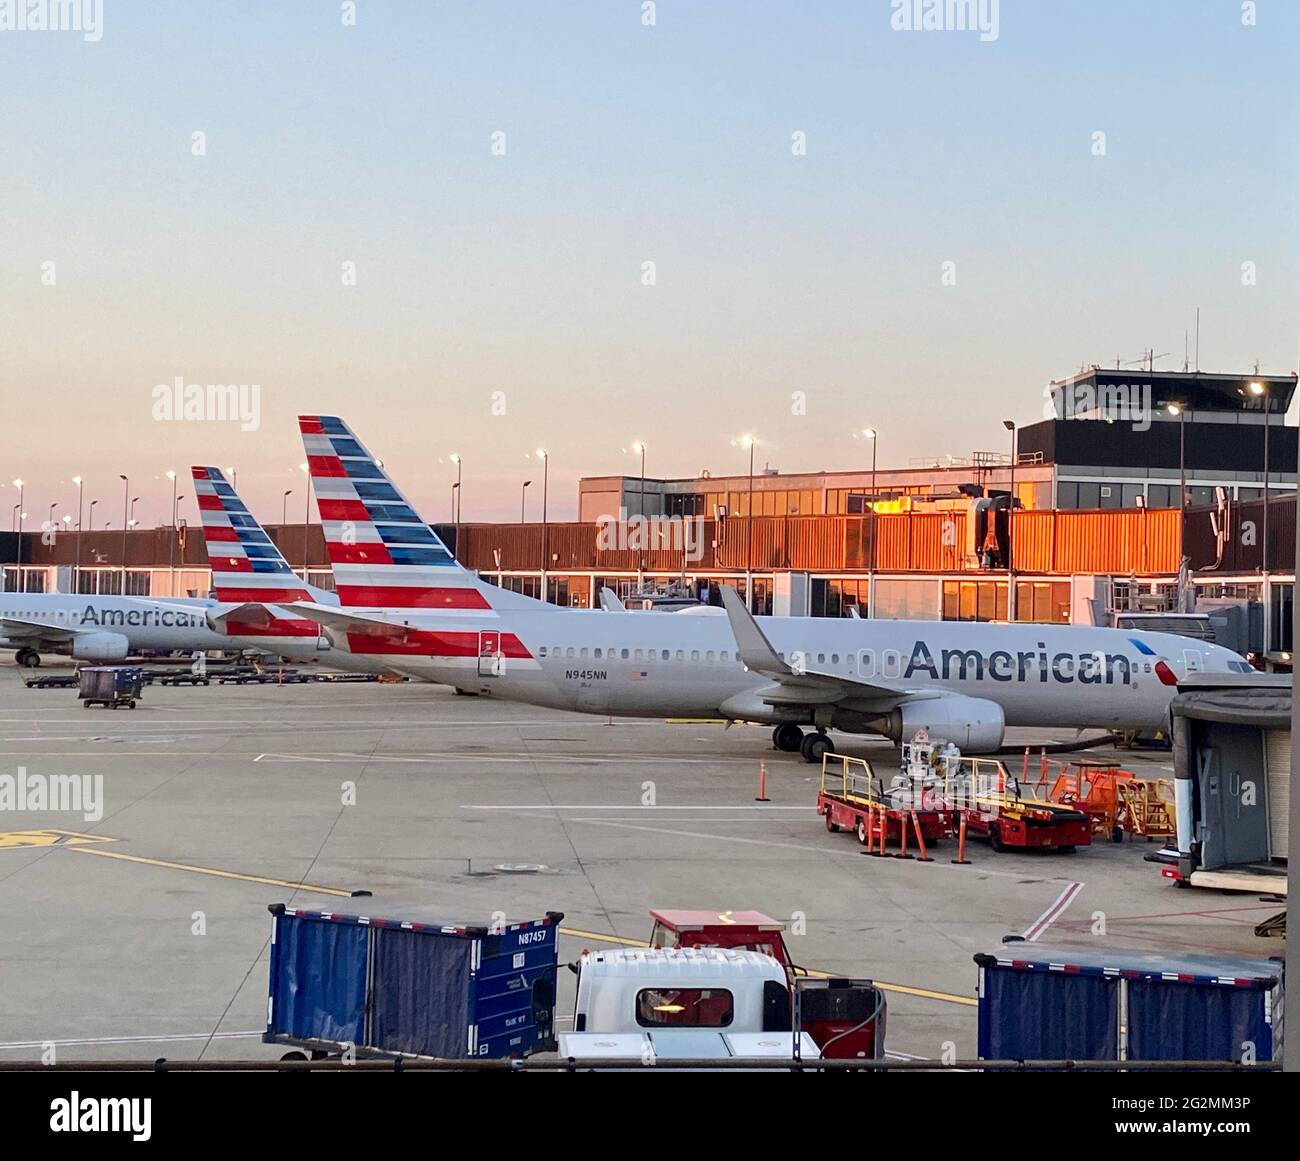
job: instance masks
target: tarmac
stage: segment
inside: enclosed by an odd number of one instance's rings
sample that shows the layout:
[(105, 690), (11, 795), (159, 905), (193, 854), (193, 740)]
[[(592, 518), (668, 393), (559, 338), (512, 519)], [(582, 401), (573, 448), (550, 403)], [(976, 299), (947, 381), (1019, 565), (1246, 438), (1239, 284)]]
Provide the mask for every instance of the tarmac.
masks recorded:
[[(260, 1043), (266, 1016), (270, 903), (400, 918), (404, 902), (437, 908), (449, 919), (486, 923), (499, 912), (513, 921), (562, 910), (561, 962), (587, 949), (641, 944), (650, 934), (649, 908), (759, 909), (786, 922), (792, 955), (809, 969), (875, 980), (888, 991), (888, 1053), (900, 1057), (976, 1056), (975, 955), (1016, 934), (1052, 945), (1099, 941), (1115, 947), (1269, 955), (1277, 948), (1253, 934), (1253, 925), (1280, 908), (1255, 896), (1176, 888), (1143, 858), (1161, 843), (1101, 841), (1072, 853), (1000, 853), (973, 841), (964, 867), (946, 842), (928, 863), (866, 857), (853, 835), (828, 832), (815, 811), (819, 771), (795, 755), (775, 753), (764, 727), (581, 716), (456, 694), (449, 688), (416, 684), (148, 687), (137, 710), (84, 709), (72, 689), (27, 690), (17, 668), (0, 667), (0, 774), (101, 776), (103, 817), (38, 810), (0, 811), (0, 1060), (276, 1059), (284, 1049)], [(1150, 776), (1173, 776), (1168, 752), (1090, 750)], [(839, 748), (890, 770), (898, 760), (888, 742), (835, 735)], [(1071, 740), (1075, 733), (1010, 732), (1015, 745)], [(573, 976), (560, 973), (560, 1027), (573, 1010)], [(768, 802), (755, 801), (764, 760)]]

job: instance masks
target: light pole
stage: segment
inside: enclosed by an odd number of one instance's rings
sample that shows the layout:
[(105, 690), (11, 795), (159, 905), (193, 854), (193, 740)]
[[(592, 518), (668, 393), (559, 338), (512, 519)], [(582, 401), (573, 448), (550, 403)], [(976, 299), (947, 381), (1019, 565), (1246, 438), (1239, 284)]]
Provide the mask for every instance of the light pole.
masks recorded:
[(176, 580), (175, 569), (175, 560), (177, 505), (177, 476), (175, 470), (168, 470), (165, 474), (172, 484), (172, 494), (171, 517), (169, 533), (169, 580), (170, 588), (169, 595), (175, 596), (175, 584)]
[(640, 455), (640, 480), (639, 503), (639, 515), (643, 517), (646, 515), (645, 506), (645, 482), (646, 474), (645, 469), (646, 447), (644, 441), (638, 440), (632, 444), (632, 450)]
[(457, 477), (452, 489), (453, 515), (454, 525), (454, 546), (453, 558), (459, 560), (460, 536), (461, 490), (463, 465), (459, 454), (453, 453), (450, 458), (452, 463), (456, 466)]
[(312, 481), (308, 462), (299, 465), (300, 469), (306, 476), (306, 486), (303, 528), (303, 582), (308, 583), (308, 530)]
[(521, 524), (526, 523), (526, 490), (531, 484), (532, 480), (525, 480), (522, 485), (521, 490)]
[(1185, 511), (1186, 491), (1185, 443), (1185, 417), (1186, 405), (1178, 403), (1171, 402), (1166, 405), (1166, 410), (1169, 415), (1179, 418), (1179, 497), (1180, 531)]
[(282, 495), (282, 529), (287, 526), (287, 503), (288, 499), (293, 493), (293, 489), (286, 489)]
[(22, 561), (22, 543), (23, 521), (25, 514), (23, 510), (24, 490), (24, 481), (20, 478), (16, 478), (13, 482), (14, 486), (18, 488), (19, 496), (17, 508), (17, 530), (18, 536), (16, 546), (16, 583), (20, 592), (25, 591), (22, 581), (21, 567)]
[(754, 612), (753, 581), (753, 494), (754, 452), (756, 441), (753, 436), (748, 434), (741, 437), (740, 442), (741, 446), (747, 448), (749, 452), (748, 483), (746, 520), (747, 536), (746, 563), (746, 603), (751, 612)]
[(869, 560), (868, 605), (867, 618), (874, 618), (875, 592), (875, 579), (874, 575), (877, 556), (876, 546), (877, 534), (877, 460), (878, 442), (876, 428), (863, 428), (862, 433), (863, 437), (871, 441), (872, 449), (871, 484), (871, 517), (869, 527), (870, 541)]
[[(1293, 697), (1291, 713), (1291, 770), (1300, 769), (1300, 708), (1300, 698)], [(1285, 1071), (1294, 1073), (1300, 1070), (1300, 1038), (1293, 1037), (1291, 1041), (1284, 1041), (1284, 1052), (1283, 1065)], [(1287, 823), (1290, 833), (1300, 833), (1300, 795), (1290, 794)], [(1300, 890), (1293, 892), (1287, 891), (1287, 918), (1300, 920)], [(1300, 638), (1300, 602), (1293, 601), (1292, 616), (1293, 651)], [(1287, 948), (1285, 955), (1285, 969), (1294, 972), (1300, 965)], [(1296, 544), (1300, 546), (1300, 503), (1296, 503)], [(1300, 558), (1291, 562), (1294, 568), (1300, 565)], [(1293, 908), (1290, 901), (1293, 897), (1298, 900)], [(1288, 869), (1288, 883), (1292, 879)]]
[(548, 532), (548, 506), (549, 455), (546, 449), (538, 449), (537, 454), (543, 463), (543, 500), (542, 523), (542, 553), (541, 596), (544, 601), (548, 599), (547, 572), (549, 564), (548, 551), (549, 547)]
[(1017, 457), (1017, 428), (1013, 420), (1003, 420), (1003, 426), (1011, 434), (1011, 454), (1009, 496), (1007, 530), (1007, 562), (1008, 588), (1007, 619), (1013, 623), (1016, 619), (1013, 525), (1016, 499), (1015, 486), (1015, 473)]
[(121, 596), (127, 596), (127, 549), (129, 494), (129, 477), (123, 473), (118, 475), (124, 484), (122, 544), (122, 569)]
[(99, 503), (99, 499), (92, 499), (88, 511), (88, 527), (86, 531), (93, 532), (93, 526), (94, 508)]
[[(1269, 569), (1268, 547), (1269, 543), (1269, 446), (1271, 399), (1265, 384), (1258, 381), (1252, 381), (1249, 388), (1251, 394), (1262, 399), (1264, 406), (1263, 493), (1263, 508), (1261, 536), (1262, 554), (1262, 575), (1264, 579), (1264, 588), (1267, 589), (1267, 577)], [(1267, 600), (1269, 594), (1265, 591), (1262, 596)]]
[(458, 560), (459, 546), (459, 524), (457, 514), (460, 482), (453, 482), (450, 491), (450, 504), (454, 530), (453, 541), (453, 558)]
[(237, 489), (237, 471), (233, 466), (229, 466), (224, 470), (230, 478), (232, 489)]
[(78, 503), (76, 523), (77, 538), (76, 543), (72, 587), (74, 593), (79, 593), (80, 570), (83, 530), (82, 526), (84, 485), (83, 478), (79, 475), (73, 477), (73, 481), (78, 487)]

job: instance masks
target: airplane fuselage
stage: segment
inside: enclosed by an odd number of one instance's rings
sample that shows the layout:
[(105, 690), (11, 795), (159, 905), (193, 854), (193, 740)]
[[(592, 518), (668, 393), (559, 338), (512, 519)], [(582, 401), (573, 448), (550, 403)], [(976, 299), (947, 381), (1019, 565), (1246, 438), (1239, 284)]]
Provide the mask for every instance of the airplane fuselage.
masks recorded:
[(227, 641), (208, 626), (205, 615), (215, 602), (198, 599), (169, 599), (157, 602), (144, 598), (66, 594), (43, 594), (0, 592), (0, 619), (12, 619), (11, 629), (0, 628), (0, 648), (34, 649), (40, 652), (66, 652), (71, 648), (71, 635), (110, 634), (125, 638), (131, 649), (192, 650), (223, 648)]
[[(1173, 635), (1076, 626), (801, 618), (757, 618), (763, 632), (790, 667), (847, 679), (843, 708), (868, 716), (878, 708), (860, 691), (863, 684), (917, 692), (955, 693), (991, 700), (1001, 707), (1007, 724), (1033, 726), (1083, 725), (1120, 729), (1158, 728), (1165, 723), (1175, 678), (1194, 670), (1227, 671), (1247, 663), (1225, 648)], [(763, 717), (764, 706), (754, 694), (772, 683), (743, 665), (727, 618), (684, 614), (512, 609), (500, 614), (404, 614), (411, 631), (407, 639), (384, 642), (357, 634), (335, 637), (336, 645), (356, 651), (381, 650), (384, 662), (398, 672), (553, 708), (646, 717), (679, 716)]]

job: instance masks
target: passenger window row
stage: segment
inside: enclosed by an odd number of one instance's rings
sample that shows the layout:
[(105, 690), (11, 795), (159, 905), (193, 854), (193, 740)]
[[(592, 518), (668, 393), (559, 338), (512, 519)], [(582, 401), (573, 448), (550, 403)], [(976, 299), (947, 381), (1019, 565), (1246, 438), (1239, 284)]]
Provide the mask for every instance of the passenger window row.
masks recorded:
[[(692, 662), (708, 664), (733, 664), (731, 651), (699, 650), (673, 650), (594, 648), (581, 647), (543, 646), (539, 650), (539, 657), (589, 658), (596, 660), (604, 660), (667, 661), (673, 660), (684, 661), (688, 659)], [(734, 664), (740, 664), (740, 659), (738, 655), (734, 658)]]

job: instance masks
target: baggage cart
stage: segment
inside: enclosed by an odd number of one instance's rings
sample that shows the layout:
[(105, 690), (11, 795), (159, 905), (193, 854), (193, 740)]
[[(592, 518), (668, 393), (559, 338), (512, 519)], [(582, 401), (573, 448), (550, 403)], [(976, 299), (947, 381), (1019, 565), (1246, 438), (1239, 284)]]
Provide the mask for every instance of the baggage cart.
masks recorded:
[(137, 666), (85, 666), (78, 671), (79, 695), (86, 709), (97, 704), (114, 709), (124, 706), (129, 709), (134, 709), (141, 695), (143, 683), (143, 670)]
[(430, 916), (423, 906), (396, 906), (391, 913), (405, 918), (337, 914), (276, 904), (269, 908), (273, 918), (267, 1025), (262, 1040), (291, 1049), (282, 1059), (348, 1055), (397, 1058), (520, 1058), (556, 1047), (554, 1022), (557, 979), (557, 929), (563, 913), (549, 911), (543, 918), (491, 927), (450, 922)]

